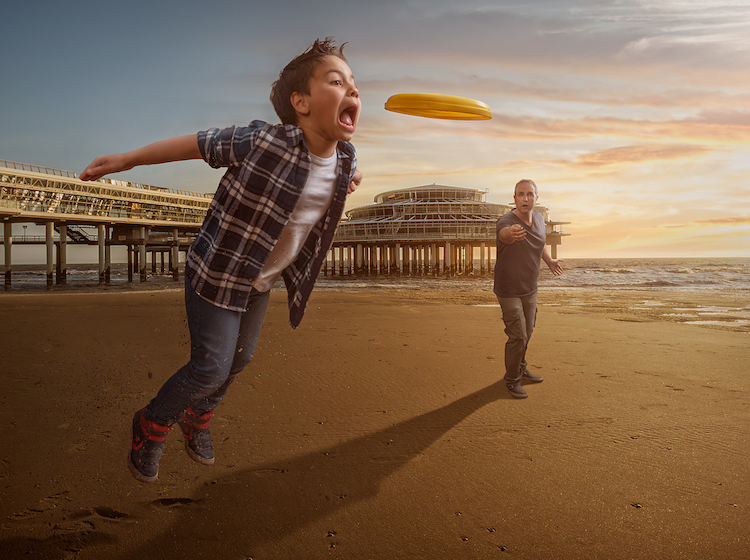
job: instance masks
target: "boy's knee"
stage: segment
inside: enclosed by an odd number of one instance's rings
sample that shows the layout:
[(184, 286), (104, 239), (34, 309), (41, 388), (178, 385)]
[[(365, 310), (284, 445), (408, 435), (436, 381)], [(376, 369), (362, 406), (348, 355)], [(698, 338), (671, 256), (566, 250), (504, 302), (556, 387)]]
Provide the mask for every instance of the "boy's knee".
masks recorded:
[(214, 362), (196, 361), (192, 359), (188, 367), (188, 372), (194, 383), (198, 386), (204, 388), (218, 388), (225, 382), (230, 373), (230, 368), (225, 364)]

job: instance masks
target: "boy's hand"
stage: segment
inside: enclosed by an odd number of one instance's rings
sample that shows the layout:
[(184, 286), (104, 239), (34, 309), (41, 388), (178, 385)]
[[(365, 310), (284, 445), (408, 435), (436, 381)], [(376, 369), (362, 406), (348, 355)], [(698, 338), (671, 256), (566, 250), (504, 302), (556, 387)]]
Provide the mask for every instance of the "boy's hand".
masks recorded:
[(360, 184), (363, 178), (362, 173), (357, 169), (349, 185), (348, 190), (348, 195), (355, 191)]
[(78, 177), (84, 181), (93, 181), (97, 180), (105, 175), (127, 170), (132, 169), (133, 165), (128, 165), (125, 161), (123, 154), (118, 154), (114, 155), (98, 156)]

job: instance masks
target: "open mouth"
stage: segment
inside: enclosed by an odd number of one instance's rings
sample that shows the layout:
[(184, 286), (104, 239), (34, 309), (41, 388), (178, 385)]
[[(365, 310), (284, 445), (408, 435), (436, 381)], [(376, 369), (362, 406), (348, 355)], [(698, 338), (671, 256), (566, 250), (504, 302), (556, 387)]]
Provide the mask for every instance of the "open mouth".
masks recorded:
[(340, 124), (349, 131), (353, 132), (356, 126), (357, 108), (356, 106), (351, 106), (346, 109), (340, 114), (339, 119)]

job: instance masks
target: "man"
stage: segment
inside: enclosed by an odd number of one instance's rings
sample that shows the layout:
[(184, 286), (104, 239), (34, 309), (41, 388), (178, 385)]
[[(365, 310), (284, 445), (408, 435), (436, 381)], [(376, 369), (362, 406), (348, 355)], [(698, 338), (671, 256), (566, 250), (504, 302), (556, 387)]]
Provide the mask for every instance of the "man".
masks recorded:
[(497, 259), (494, 277), (494, 292), (497, 296), (501, 307), (508, 340), (505, 347), (505, 383), (510, 394), (516, 398), (526, 398), (528, 394), (521, 385), (522, 381), (539, 383), (544, 379), (529, 372), (525, 358), (527, 347), (535, 325), (537, 309), (537, 286), (541, 260), (545, 262), (554, 275), (562, 275), (561, 259), (552, 259), (546, 246), (546, 228), (543, 216), (533, 210), (538, 198), (537, 187), (533, 180), (523, 179), (515, 185), (514, 196), (516, 208), (499, 218), (497, 222)]

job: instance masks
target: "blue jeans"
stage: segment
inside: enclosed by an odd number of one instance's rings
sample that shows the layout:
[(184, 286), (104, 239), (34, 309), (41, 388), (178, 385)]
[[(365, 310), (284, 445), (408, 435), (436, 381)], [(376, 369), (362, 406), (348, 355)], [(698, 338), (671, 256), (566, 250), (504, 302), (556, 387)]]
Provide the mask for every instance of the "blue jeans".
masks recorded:
[(537, 312), (537, 292), (532, 295), (520, 298), (498, 298), (502, 310), (506, 333), (508, 337), (505, 347), (505, 366), (506, 370), (504, 378), (506, 383), (514, 383), (520, 380), (527, 367), (527, 363), (525, 358), (526, 352), (535, 324)]
[(258, 340), (268, 303), (270, 292), (252, 292), (245, 312), (239, 312), (223, 309), (212, 304), (200, 297), (186, 279), (185, 294), (186, 311), (191, 341), (191, 352), (190, 361), (165, 382), (154, 399), (147, 405), (144, 416), (158, 424), (172, 426), (189, 407), (201, 415), (216, 408), (239, 372), (250, 362)]

